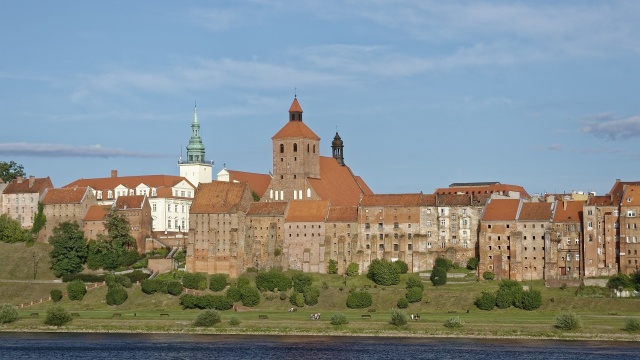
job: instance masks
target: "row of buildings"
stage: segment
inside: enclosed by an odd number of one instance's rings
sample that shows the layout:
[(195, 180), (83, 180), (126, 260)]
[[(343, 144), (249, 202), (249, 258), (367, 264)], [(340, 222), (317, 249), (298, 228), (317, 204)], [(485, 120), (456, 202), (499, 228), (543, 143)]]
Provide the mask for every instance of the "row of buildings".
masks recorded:
[(31, 226), (40, 202), (47, 221), (37, 240), (46, 242), (59, 222), (78, 221), (89, 240), (104, 232), (105, 215), (113, 209), (126, 215), (141, 253), (159, 246), (182, 247), (187, 249), (186, 271), (225, 274), (235, 277), (251, 268), (266, 269), (275, 267), (313, 272), (326, 272), (330, 260), (336, 261), (341, 274), (350, 263), (357, 263), (364, 272), (373, 259), (404, 260), (413, 272), (430, 270), (438, 257), (445, 257), (462, 265), (475, 256), (479, 259), (479, 273), (492, 272), (499, 278), (519, 280), (566, 280), (613, 275), (620, 272), (629, 274), (638, 271), (638, 223), (636, 215), (640, 209), (640, 182), (624, 182), (617, 180), (608, 194), (601, 196), (580, 193), (530, 196), (521, 186), (497, 183), (456, 183), (428, 194), (374, 194), (363, 179), (355, 174), (345, 162), (343, 141), (337, 132), (331, 144), (331, 157), (320, 156), (320, 138), (303, 121), (303, 112), (298, 100), (294, 99), (284, 126), (272, 137), (272, 172), (264, 174), (221, 169), (213, 180), (213, 162), (206, 159), (196, 110), (192, 123), (186, 159), (178, 162), (180, 175), (119, 176), (114, 169), (109, 177), (77, 180), (60, 188), (54, 188), (50, 178), (19, 178), (0, 186), (2, 193), (1, 211), (18, 220), (26, 228)]

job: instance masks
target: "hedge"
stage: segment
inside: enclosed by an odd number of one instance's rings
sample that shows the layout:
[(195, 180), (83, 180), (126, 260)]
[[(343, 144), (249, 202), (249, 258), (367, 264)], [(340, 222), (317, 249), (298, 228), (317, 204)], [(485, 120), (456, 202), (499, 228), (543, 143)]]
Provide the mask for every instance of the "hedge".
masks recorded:
[(349, 294), (346, 302), (347, 307), (354, 309), (364, 308), (368, 307), (372, 305), (372, 297), (370, 293), (362, 291), (357, 291)]

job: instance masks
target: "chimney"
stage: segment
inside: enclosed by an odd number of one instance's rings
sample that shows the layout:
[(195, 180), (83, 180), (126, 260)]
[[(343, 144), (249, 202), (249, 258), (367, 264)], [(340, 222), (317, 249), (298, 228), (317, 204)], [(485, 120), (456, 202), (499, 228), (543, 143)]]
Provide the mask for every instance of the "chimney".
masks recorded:
[(565, 200), (567, 199), (563, 200), (563, 210), (566, 211), (567, 209), (567, 200)]
[(35, 181), (35, 176), (29, 176), (29, 187), (32, 187)]
[(23, 178), (22, 176), (18, 176), (16, 179), (17, 184), (18, 183), (22, 183), (23, 182)]
[(111, 178), (117, 178), (117, 170), (111, 170)]

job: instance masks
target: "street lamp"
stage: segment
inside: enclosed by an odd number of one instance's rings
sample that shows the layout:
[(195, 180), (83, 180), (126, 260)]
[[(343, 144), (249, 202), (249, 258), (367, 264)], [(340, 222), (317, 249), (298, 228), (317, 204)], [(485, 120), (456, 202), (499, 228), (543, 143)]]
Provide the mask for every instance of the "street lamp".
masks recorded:
[(35, 281), (36, 277), (36, 253), (34, 252), (32, 253), (33, 263), (33, 278)]

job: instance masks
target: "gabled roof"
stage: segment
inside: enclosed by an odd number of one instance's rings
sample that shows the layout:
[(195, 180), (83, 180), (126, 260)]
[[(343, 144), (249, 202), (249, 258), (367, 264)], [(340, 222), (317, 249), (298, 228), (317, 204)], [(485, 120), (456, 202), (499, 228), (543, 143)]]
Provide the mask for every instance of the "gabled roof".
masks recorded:
[(203, 183), (199, 184), (197, 192), (190, 209), (190, 213), (199, 213), (203, 214), (214, 213), (224, 213), (245, 210), (240, 208), (245, 193), (250, 191), (246, 183), (234, 183), (218, 181), (214, 181), (210, 183)]
[(260, 196), (263, 196), (267, 189), (269, 185), (272, 177), (268, 174), (263, 174), (246, 172), (226, 169), (229, 174), (229, 181), (236, 182), (244, 182), (248, 183), (250, 189), (255, 192)]
[(358, 208), (354, 206), (339, 206), (337, 207), (333, 206), (329, 209), (329, 213), (327, 218), (327, 222), (357, 222), (358, 218)]
[(365, 194), (373, 194), (373, 192), (368, 186), (363, 179), (359, 176), (354, 176), (355, 179), (358, 184)]
[(515, 221), (517, 217), (518, 212), (520, 205), (520, 199), (491, 199), (486, 206), (482, 219), (482, 221)]
[(640, 185), (627, 185), (625, 188), (624, 195), (621, 202), (621, 206), (640, 206)]
[(587, 201), (587, 205), (592, 206), (616, 206), (619, 204), (615, 202), (613, 196), (607, 195), (602, 195), (600, 196), (590, 196)]
[(556, 201), (554, 217), (553, 222), (580, 222), (583, 209), (585, 201), (560, 200)]
[(320, 179), (312, 178), (308, 178), (308, 182), (321, 199), (330, 201), (333, 206), (357, 206), (360, 200), (361, 196), (371, 194), (370, 188), (359, 185), (364, 181), (358, 182), (348, 166), (341, 166), (335, 158), (320, 156)]
[(616, 197), (621, 198), (623, 194), (625, 185), (640, 185), (640, 181), (632, 181), (624, 182), (619, 179), (616, 179), (616, 181), (612, 187), (608, 194), (614, 196), (612, 197)]
[(414, 193), (412, 194), (379, 194), (365, 195), (360, 202), (360, 206), (412, 206), (417, 207), (420, 205), (422, 198), (422, 193)]
[(285, 215), (288, 203), (286, 202), (254, 202), (251, 203), (247, 212), (247, 216), (283, 216)]
[(3, 192), (3, 194), (11, 194), (34, 193), (38, 193), (42, 194), (46, 188), (53, 188), (53, 185), (49, 177), (43, 178), (24, 178), (20, 177), (11, 181), (6, 187)]
[[(158, 190), (162, 188), (170, 188), (184, 181), (189, 185), (195, 188), (186, 178), (178, 176), (166, 175), (145, 175), (141, 176), (118, 176), (102, 178), (82, 179), (77, 180), (63, 187), (88, 186), (95, 190), (100, 190), (105, 191), (115, 189), (117, 186), (122, 185), (129, 189), (134, 189), (143, 184), (151, 188), (157, 188)], [(158, 194), (159, 197), (172, 195), (162, 195)]]
[(95, 205), (93, 205), (89, 207), (89, 208), (86, 215), (85, 216), (84, 221), (103, 221), (109, 212), (111, 208), (111, 206)]
[(554, 203), (546, 202), (523, 202), (519, 215), (518, 220), (521, 221), (551, 221), (553, 216), (553, 207)]
[(142, 195), (132, 195), (128, 196), (119, 196), (115, 203), (115, 208), (119, 210), (134, 209), (142, 209), (146, 200), (146, 196)]
[(420, 202), (421, 207), (422, 206), (435, 206), (437, 202), (436, 201), (436, 195), (434, 194), (422, 194)]
[(300, 201), (293, 201), (289, 202), (289, 206), (286, 217), (286, 221), (291, 222), (324, 222), (327, 218), (329, 207), (329, 202), (324, 200), (304, 200)]
[(509, 192), (518, 192), (522, 198), (530, 198), (530, 196), (522, 186), (516, 185), (493, 183), (457, 183), (451, 184), (451, 186), (447, 188), (439, 188), (434, 192), (437, 194), (471, 194), (475, 195), (480, 194), (485, 194), (498, 193), (504, 195), (508, 195)]
[(80, 204), (86, 195), (88, 191), (90, 191), (88, 187), (76, 187), (72, 188), (50, 188), (46, 190), (42, 199), (41, 202), (44, 205), (61, 204)]
[(320, 139), (306, 124), (301, 121), (288, 121), (272, 138), (272, 140), (291, 138), (305, 138), (314, 140), (319, 141)]

